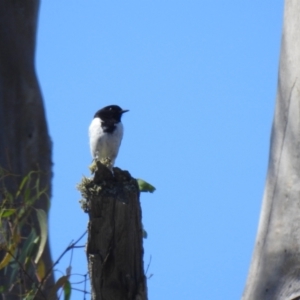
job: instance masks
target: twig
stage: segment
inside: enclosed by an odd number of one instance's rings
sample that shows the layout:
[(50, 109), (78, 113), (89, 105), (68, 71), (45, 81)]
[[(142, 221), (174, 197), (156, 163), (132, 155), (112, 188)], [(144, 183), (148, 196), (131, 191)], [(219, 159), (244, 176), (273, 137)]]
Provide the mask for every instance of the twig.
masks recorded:
[(42, 286), (49, 276), (54, 268), (59, 262), (62, 257), (70, 250), (74, 248), (79, 241), (86, 235), (87, 231), (85, 231), (77, 240), (69, 245), (63, 252), (50, 268), (47, 272), (45, 276), (41, 282), (39, 286)]
[(85, 276), (84, 289), (84, 300), (86, 300), (86, 295), (88, 292), (86, 290), (87, 277), (88, 273), (86, 273)]
[(84, 290), (79, 289), (75, 288), (72, 287), (72, 291), (73, 290), (79, 291), (85, 294), (91, 294), (91, 293)]
[(148, 270), (150, 266), (152, 258), (151, 254), (150, 256), (149, 263), (148, 262), (147, 268), (145, 274), (146, 276), (148, 271)]

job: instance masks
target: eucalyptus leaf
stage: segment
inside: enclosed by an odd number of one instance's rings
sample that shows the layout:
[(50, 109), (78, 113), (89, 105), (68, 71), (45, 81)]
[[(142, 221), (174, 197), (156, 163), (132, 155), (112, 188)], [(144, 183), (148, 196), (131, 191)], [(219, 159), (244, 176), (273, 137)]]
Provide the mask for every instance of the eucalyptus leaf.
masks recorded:
[(148, 192), (152, 193), (156, 190), (154, 186), (153, 186), (149, 183), (141, 179), (137, 179), (138, 184), (139, 188), (140, 191), (143, 192)]
[(47, 299), (52, 300), (56, 300), (57, 298), (57, 293), (60, 288), (64, 287), (64, 286), (68, 280), (68, 276), (61, 276), (56, 282), (50, 291)]
[(146, 239), (147, 239), (148, 235), (148, 232), (147, 234), (146, 230), (143, 229), (143, 238)]
[(40, 240), (37, 254), (35, 260), (33, 261), (37, 264), (44, 250), (47, 239), (48, 231), (47, 216), (45, 211), (41, 209), (36, 209), (37, 216), (39, 224), (40, 230)]
[(71, 285), (69, 280), (65, 282), (63, 290), (64, 290), (64, 300), (70, 300), (71, 294)]
[(31, 258), (32, 254), (32, 250), (34, 246), (34, 240), (35, 240), (37, 236), (36, 232), (34, 228), (32, 228), (30, 233), (25, 242), (23, 246), (20, 254), (19, 261), (23, 264), (28, 257)]
[(2, 209), (0, 215), (1, 213), (1, 218), (5, 218), (10, 216), (15, 213), (16, 209)]
[(24, 186), (29, 179), (30, 177), (30, 172), (28, 175), (23, 178), (20, 185), (16, 195), (16, 198), (19, 196)]

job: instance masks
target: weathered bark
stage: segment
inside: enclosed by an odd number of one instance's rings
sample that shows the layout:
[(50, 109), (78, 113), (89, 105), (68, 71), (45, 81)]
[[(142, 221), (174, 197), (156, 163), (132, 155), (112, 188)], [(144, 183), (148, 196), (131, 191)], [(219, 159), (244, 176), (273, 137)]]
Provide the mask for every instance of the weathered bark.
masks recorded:
[(98, 169), (93, 180), (86, 185), (87, 202), (86, 203), (90, 218), (88, 229), (88, 234), (87, 253), (92, 294), (92, 300), (147, 300), (147, 295), (146, 278), (144, 274), (143, 259), (143, 230), (141, 220), (141, 210), (139, 198), (139, 190), (137, 182), (127, 171), (123, 171), (117, 168), (113, 168), (114, 174), (98, 162)]
[(285, 5), (278, 86), (276, 107), (271, 139), (270, 158), (266, 184), (255, 248), (244, 293), (242, 300), (261, 300), (294, 299), (300, 296), (300, 163), (300, 17), (300, 0), (286, 0)]
[[(39, 0), (0, 0), (0, 166), (16, 176), (6, 176), (4, 185), (14, 195), (23, 176), (34, 170), (39, 171), (40, 187), (47, 189), (46, 195), (43, 196), (34, 204), (36, 208), (40, 208), (47, 211), (50, 192), (51, 174), (51, 143), (48, 132), (42, 98), (35, 72), (34, 61), (37, 23)], [(5, 299), (20, 299), (20, 293), (24, 292), (24, 288), (29, 290), (33, 287), (28, 277), (22, 283), (22, 289), (18, 283), (10, 292), (5, 293)], [(39, 233), (36, 217), (32, 214), (28, 219), (27, 226), (23, 227), (22, 238), (27, 236), (31, 226), (36, 227)], [(0, 270), (0, 286), (6, 286), (12, 273), (12, 268), (7, 268), (5, 275), (3, 270)], [(42, 258), (47, 269), (52, 263), (49, 246), (47, 242)], [(53, 285), (53, 279), (51, 275), (46, 286)], [(35, 271), (32, 267), (28, 272), (34, 278)], [(15, 201), (22, 201), (20, 198)], [(2, 250), (1, 257), (4, 254)], [(18, 246), (22, 247), (22, 243)]]

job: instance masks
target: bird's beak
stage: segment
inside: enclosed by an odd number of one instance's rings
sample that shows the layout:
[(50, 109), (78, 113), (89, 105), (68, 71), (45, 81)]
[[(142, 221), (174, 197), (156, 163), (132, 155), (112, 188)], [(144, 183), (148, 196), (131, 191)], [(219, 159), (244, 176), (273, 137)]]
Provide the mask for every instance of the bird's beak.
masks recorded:
[(122, 110), (122, 114), (128, 112), (130, 110)]

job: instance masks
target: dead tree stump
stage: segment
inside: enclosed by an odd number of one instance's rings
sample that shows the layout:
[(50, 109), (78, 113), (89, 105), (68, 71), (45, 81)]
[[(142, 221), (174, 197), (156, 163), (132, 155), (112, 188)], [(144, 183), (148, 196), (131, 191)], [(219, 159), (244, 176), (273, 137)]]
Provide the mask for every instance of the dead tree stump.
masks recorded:
[(88, 266), (91, 284), (92, 300), (147, 300), (147, 293), (146, 278), (144, 274), (143, 257), (143, 229), (141, 220), (142, 216), (139, 198), (139, 188), (136, 179), (132, 178), (129, 172), (117, 168), (113, 168), (113, 173), (107, 168), (98, 161), (94, 179), (84, 179), (80, 189), (85, 198), (83, 207), (89, 214), (87, 251)]

